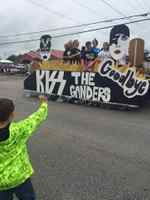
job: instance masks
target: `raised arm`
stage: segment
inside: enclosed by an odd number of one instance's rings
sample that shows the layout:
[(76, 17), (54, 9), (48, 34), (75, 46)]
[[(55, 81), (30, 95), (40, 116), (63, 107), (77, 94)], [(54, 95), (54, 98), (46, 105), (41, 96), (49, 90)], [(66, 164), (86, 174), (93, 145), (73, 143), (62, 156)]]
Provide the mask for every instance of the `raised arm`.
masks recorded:
[(48, 115), (48, 105), (47, 101), (45, 97), (41, 96), (40, 99), (40, 106), (38, 110), (25, 119), (20, 121), (20, 122), (15, 123), (16, 128), (18, 128), (19, 135), (18, 136), (20, 139), (27, 140), (32, 134), (39, 126), (45, 119), (46, 121), (46, 119)]

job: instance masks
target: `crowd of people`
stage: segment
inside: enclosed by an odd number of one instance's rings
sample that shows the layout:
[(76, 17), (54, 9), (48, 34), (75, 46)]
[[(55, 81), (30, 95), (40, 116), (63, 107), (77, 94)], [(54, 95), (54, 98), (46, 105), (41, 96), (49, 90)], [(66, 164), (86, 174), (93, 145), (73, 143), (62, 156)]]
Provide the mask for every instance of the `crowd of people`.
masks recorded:
[(92, 69), (95, 63), (97, 58), (99, 58), (102, 60), (103, 60), (107, 57), (108, 58), (110, 57), (109, 48), (109, 43), (105, 42), (103, 43), (103, 47), (101, 48), (97, 47), (99, 46), (99, 43), (96, 38), (91, 41), (87, 41), (84, 46), (81, 47), (81, 49), (79, 48), (80, 44), (78, 40), (74, 40), (74, 41), (71, 40), (67, 42), (64, 46), (65, 50), (63, 55), (63, 59), (64, 63), (75, 64), (81, 64), (82, 68), (83, 66), (83, 71), (92, 71)]

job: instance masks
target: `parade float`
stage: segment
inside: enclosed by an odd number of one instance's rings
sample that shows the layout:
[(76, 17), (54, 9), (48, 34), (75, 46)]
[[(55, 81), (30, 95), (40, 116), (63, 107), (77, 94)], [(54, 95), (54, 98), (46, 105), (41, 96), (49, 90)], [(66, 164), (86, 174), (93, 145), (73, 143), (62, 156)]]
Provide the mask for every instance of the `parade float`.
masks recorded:
[[(150, 84), (149, 79), (145, 76), (144, 65), (145, 60), (144, 55), (144, 40), (140, 38), (135, 38), (130, 41), (130, 33), (129, 29), (126, 25), (122, 24), (113, 27), (110, 32), (110, 39), (109, 43), (105, 43), (103, 48), (94, 59), (88, 60), (88, 65), (86, 62), (86, 68), (84, 62), (82, 62), (82, 58), (76, 62), (72, 62), (72, 57), (68, 61), (65, 56), (61, 59), (51, 59), (51, 37), (48, 35), (43, 35), (40, 40), (40, 49), (42, 61), (38, 62), (32, 73), (24, 80), (24, 93), (32, 95), (44, 94), (50, 97), (53, 97), (54, 100), (61, 99), (64, 101), (86, 104), (97, 105), (106, 105), (115, 107), (138, 108), (144, 104), (149, 98), (149, 89)], [(105, 46), (109, 47), (105, 51)]]

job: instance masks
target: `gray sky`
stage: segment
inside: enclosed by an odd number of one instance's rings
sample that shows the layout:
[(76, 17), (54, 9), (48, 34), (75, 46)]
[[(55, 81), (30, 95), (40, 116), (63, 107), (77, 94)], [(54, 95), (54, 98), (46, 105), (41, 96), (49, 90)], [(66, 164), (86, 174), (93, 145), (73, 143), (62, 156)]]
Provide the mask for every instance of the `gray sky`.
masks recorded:
[[(0, 43), (5, 42), (39, 38), (43, 34), (30, 35), (15, 37), (3, 38), (2, 36), (15, 34), (25, 32), (30, 32), (43, 30), (60, 27), (72, 25), (76, 25), (84, 23), (88, 23), (98, 21), (105, 19), (111, 19), (111, 18), (127, 16), (131, 15), (138, 14), (150, 11), (150, 0), (104, 0), (113, 6), (114, 10), (104, 3), (103, 0), (5, 0), (1, 0), (0, 13), (1, 21), (0, 36)], [(79, 35), (75, 36), (70, 36), (62, 38), (52, 39), (52, 47), (58, 49), (63, 49), (64, 42), (70, 39), (79, 39), (82, 45), (87, 40), (91, 40), (96, 37), (99, 41), (101, 46), (103, 41), (109, 40), (109, 35), (110, 29), (106, 30), (102, 30)], [(0, 46), (0, 57), (6, 57), (11, 54), (16, 54), (25, 52), (39, 47), (39, 42), (38, 42)], [(145, 46), (150, 48), (149, 31), (150, 33), (150, 21), (129, 25), (131, 37), (140, 37), (145, 39)], [(51, 35), (54, 35), (71, 32), (75, 32), (81, 30), (86, 30), (87, 27), (83, 27), (70, 30), (50, 32), (47, 32)], [(95, 26), (91, 26), (87, 28), (104, 27), (102, 26), (112, 25), (112, 23), (104, 23)], [(118, 21), (120, 23), (124, 21)]]

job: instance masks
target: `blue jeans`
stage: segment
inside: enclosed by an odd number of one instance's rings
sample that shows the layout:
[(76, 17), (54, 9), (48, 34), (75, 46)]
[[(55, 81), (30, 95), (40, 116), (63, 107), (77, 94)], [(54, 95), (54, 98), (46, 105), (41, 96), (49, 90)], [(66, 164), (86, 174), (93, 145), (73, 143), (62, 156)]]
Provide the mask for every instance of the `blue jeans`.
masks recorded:
[(13, 194), (15, 194), (19, 200), (34, 200), (36, 199), (34, 190), (30, 179), (27, 180), (22, 184), (14, 188), (8, 190), (2, 191), (0, 191), (0, 200), (13, 200)]

